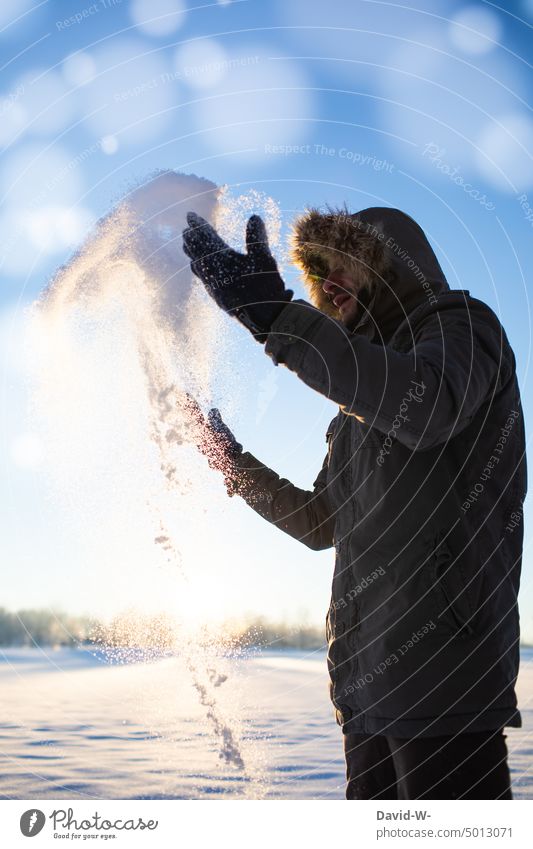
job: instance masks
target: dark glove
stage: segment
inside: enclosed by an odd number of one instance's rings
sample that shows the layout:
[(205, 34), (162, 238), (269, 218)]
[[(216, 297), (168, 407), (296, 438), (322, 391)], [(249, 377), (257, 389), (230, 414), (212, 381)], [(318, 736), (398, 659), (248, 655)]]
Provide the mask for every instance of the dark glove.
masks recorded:
[(223, 473), (228, 494), (233, 495), (237, 490), (238, 469), (237, 460), (242, 453), (243, 447), (236, 439), (230, 429), (224, 422), (218, 409), (214, 408), (210, 409), (206, 420), (197, 401), (188, 394), (185, 399), (184, 406), (194, 425), (194, 441), (200, 451), (206, 458), (210, 467)]
[(225, 470), (228, 462), (232, 462), (242, 453), (243, 447), (236, 439), (229, 427), (223, 422), (220, 412), (217, 408), (211, 408), (208, 413), (204, 439), (201, 445), (201, 449), (207, 458), (209, 465), (213, 468), (221, 471)]
[(208, 292), (222, 309), (233, 315), (250, 330), (258, 341), (264, 343), (274, 321), (293, 296), (293, 292), (286, 289), (269, 248), (265, 225), (259, 216), (253, 214), (248, 221), (246, 231), (246, 254), (241, 254), (229, 247), (206, 220), (190, 211), (187, 216), (189, 227), (183, 231), (183, 250), (191, 260), (191, 271), (203, 281)]

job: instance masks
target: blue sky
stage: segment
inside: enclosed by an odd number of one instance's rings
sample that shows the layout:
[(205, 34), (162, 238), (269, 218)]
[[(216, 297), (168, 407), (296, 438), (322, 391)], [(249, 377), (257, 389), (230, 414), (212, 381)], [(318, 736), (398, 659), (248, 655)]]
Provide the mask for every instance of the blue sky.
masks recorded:
[[(531, 311), (529, 302), (533, 227), (533, 119), (530, 108), (532, 0), (505, 4), (411, 0), (407, 4), (377, 0), (330, 0), (326, 3), (247, 0), (191, 5), (172, 0), (98, 0), (94, 3), (4, 0), (0, 10), (0, 42), (3, 67), (0, 97), (0, 351), (2, 358), (2, 394), (0, 520), (4, 603), (10, 607), (59, 605), (69, 609), (107, 612), (144, 600), (150, 565), (141, 564), (134, 578), (110, 560), (103, 568), (83, 557), (74, 516), (62, 514), (48, 491), (41, 464), (42, 447), (28, 412), (28, 389), (21, 348), (21, 317), (55, 270), (83, 240), (90, 227), (131, 185), (159, 167), (197, 174), (240, 194), (256, 190), (278, 203), (285, 233), (292, 218), (307, 205), (344, 204), (354, 210), (374, 205), (399, 206), (421, 223), (435, 248), (452, 287), (465, 288), (498, 311), (516, 354), (527, 429), (531, 434)], [(325, 613), (332, 570), (332, 552), (313, 553), (268, 526), (235, 499), (226, 502), (221, 492), (212, 526), (217, 555), (206, 545), (196, 577), (213, 588), (205, 608), (212, 613), (263, 612), (272, 617), (320, 621)], [(245, 393), (228, 415), (244, 446), (300, 486), (310, 486), (323, 460), (325, 428), (336, 409), (269, 361), (244, 332), (229, 329)], [(523, 636), (533, 642), (533, 561), (527, 511), (522, 601)], [(301, 297), (304, 293), (296, 276), (286, 267), (286, 276)]]

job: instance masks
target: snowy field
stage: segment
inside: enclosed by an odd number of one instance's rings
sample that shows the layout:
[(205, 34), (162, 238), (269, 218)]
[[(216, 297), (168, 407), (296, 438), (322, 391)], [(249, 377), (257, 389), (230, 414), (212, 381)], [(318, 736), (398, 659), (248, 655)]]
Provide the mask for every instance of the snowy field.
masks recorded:
[[(0, 729), (0, 794), (1, 798), (110, 799), (280, 798), (285, 799), (342, 799), (344, 791), (341, 731), (333, 720), (328, 694), (324, 652), (258, 652), (245, 659), (217, 666), (215, 689), (195, 688), (181, 660), (171, 657), (148, 663), (113, 664), (85, 650), (8, 650), (0, 653), (0, 685), (3, 699)], [(507, 729), (515, 798), (533, 798), (533, 650), (523, 650), (519, 694), (525, 727), (519, 730)], [(243, 759), (241, 765), (221, 756), (231, 734)], [(207, 669), (213, 682), (216, 670)]]

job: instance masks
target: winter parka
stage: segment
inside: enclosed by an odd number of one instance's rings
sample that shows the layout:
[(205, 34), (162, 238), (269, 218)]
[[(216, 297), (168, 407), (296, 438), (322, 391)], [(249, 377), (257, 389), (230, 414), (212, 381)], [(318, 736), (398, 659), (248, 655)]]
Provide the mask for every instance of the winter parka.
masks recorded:
[[(527, 487), (524, 424), (513, 351), (495, 313), (467, 290), (450, 290), (426, 235), (412, 219), (397, 209), (373, 208), (355, 214), (311, 211), (295, 224), (293, 256), (304, 270), (314, 306), (302, 299), (290, 302), (275, 321), (266, 343), (266, 353), (316, 391), (335, 402), (340, 409), (327, 431), (327, 456), (311, 490), (301, 490), (245, 452), (239, 460), (238, 492), (262, 516), (314, 550), (335, 547), (335, 564), (326, 630), (332, 702), (344, 733), (381, 733), (399, 737), (436, 736), (522, 725), (514, 690), (519, 665), (519, 620), (517, 603), (523, 542), (522, 506)], [(320, 284), (332, 266), (346, 268), (361, 286), (364, 314), (351, 332), (339, 321)]]

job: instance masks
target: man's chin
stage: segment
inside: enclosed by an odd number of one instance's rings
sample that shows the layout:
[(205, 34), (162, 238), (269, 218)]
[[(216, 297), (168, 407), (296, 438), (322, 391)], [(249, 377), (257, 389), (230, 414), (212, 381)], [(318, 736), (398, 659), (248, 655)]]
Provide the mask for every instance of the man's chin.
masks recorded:
[(372, 293), (363, 287), (357, 298), (355, 297), (343, 305), (339, 311), (339, 319), (349, 330), (353, 330), (359, 323), (365, 314), (367, 314), (372, 302)]
[(339, 320), (350, 330), (354, 329), (360, 318), (360, 312), (359, 305), (355, 300), (347, 305), (344, 309), (339, 310)]

